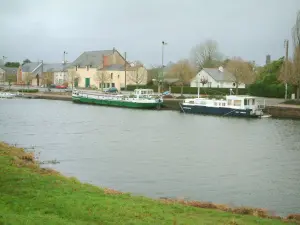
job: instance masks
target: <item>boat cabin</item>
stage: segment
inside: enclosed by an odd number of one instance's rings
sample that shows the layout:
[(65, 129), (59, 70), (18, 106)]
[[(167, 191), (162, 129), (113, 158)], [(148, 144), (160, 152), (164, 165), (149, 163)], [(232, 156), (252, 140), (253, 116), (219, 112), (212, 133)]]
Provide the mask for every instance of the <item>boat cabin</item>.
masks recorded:
[(134, 91), (134, 95), (138, 97), (151, 97), (149, 96), (154, 95), (153, 89), (135, 89)]
[(189, 99), (185, 99), (184, 104), (189, 105), (195, 105), (211, 107), (217, 107), (221, 108), (222, 107), (238, 109), (250, 109), (263, 108), (262, 106), (257, 103), (256, 97), (245, 95), (244, 96), (240, 95), (230, 95), (223, 99), (215, 99), (201, 98)]
[(255, 108), (257, 106), (257, 102), (255, 97), (251, 96), (244, 95), (246, 96), (240, 95), (228, 95), (230, 96), (226, 96), (227, 106), (229, 107), (246, 108), (244, 109), (251, 108)]

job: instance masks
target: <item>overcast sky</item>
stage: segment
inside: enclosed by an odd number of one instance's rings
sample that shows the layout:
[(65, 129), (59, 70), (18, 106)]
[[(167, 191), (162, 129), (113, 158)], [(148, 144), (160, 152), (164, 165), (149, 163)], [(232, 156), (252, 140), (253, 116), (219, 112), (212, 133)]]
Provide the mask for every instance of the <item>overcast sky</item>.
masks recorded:
[(191, 48), (207, 39), (213, 39), (218, 42), (221, 52), (228, 56), (239, 56), (248, 60), (254, 60), (259, 64), (264, 64), (266, 55), (271, 53), (271, 59), (280, 58), (284, 53), (284, 39), (291, 39), (291, 30), (296, 18), (296, 13), (300, 8), (300, 0), (186, 0), (182, 1), (162, 0), (57, 0), (0, 0), (0, 56), (6, 56), (8, 61), (21, 61), (26, 58), (34, 61), (42, 59), (46, 62), (61, 62), (63, 58), (63, 50), (68, 52), (67, 59), (73, 62), (83, 51), (109, 49), (114, 47), (122, 53), (126, 51), (130, 60), (139, 60), (148, 65), (161, 64), (161, 40), (167, 41), (164, 60), (167, 62), (189, 57)]

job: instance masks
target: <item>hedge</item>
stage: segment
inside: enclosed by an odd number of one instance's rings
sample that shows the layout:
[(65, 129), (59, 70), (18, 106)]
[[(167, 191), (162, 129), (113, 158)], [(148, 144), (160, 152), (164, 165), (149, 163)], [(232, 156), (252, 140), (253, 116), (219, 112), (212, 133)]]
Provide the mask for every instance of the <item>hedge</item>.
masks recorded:
[(34, 93), (36, 93), (40, 91), (37, 89), (18, 89), (19, 92)]
[[(226, 95), (230, 93), (230, 89), (228, 88), (216, 88), (200, 87), (200, 92), (201, 94), (216, 95)], [(198, 88), (196, 87), (183, 86), (183, 94), (195, 94), (195, 96), (198, 92)], [(181, 94), (181, 87), (179, 86), (175, 86), (171, 87), (171, 93)], [(157, 86), (152, 86), (140, 85), (142, 86), (138, 86), (139, 89), (146, 88), (153, 89), (156, 93), (158, 88)], [(137, 86), (133, 85), (128, 85), (127, 87), (127, 91), (132, 91), (137, 88)], [(248, 94), (248, 90), (246, 89), (239, 89), (239, 94)], [(233, 90), (234, 93), (235, 91), (235, 89), (231, 89)], [(168, 88), (163, 89), (166, 90), (168, 90)]]
[[(280, 98), (284, 98), (285, 94), (285, 85), (283, 84), (271, 84), (267, 85), (262, 83), (255, 83), (250, 85), (246, 88), (242, 88), (238, 90), (238, 94), (241, 95), (246, 95), (248, 94), (253, 96), (264, 97)], [(229, 88), (216, 88), (200, 87), (200, 93), (202, 94), (213, 95), (227, 95), (231, 92)], [(192, 87), (184, 86), (183, 89), (183, 94), (194, 94), (196, 95), (198, 91), (198, 87)], [(179, 86), (175, 86), (171, 87), (171, 93), (181, 94), (181, 87)], [(142, 86), (138, 86), (139, 89), (144, 88), (148, 88), (153, 89), (156, 93), (158, 89), (158, 87), (156, 86), (152, 86), (140, 85)], [(128, 91), (132, 91), (137, 88), (137, 86), (133, 85), (128, 85), (127, 88)], [(290, 96), (293, 92), (291, 91), (293, 91), (292, 87), (288, 86), (288, 96)], [(235, 89), (233, 87), (232, 91), (235, 93)], [(167, 90), (169, 89), (165, 89), (163, 90)]]
[[(282, 98), (286, 97), (285, 96), (285, 85), (283, 84), (274, 84), (266, 85), (262, 83), (256, 83), (251, 85), (250, 85), (248, 89), (249, 89), (249, 94), (256, 96), (263, 97)], [(289, 85), (288, 87), (287, 93), (289, 97), (292, 93), (292, 89)]]

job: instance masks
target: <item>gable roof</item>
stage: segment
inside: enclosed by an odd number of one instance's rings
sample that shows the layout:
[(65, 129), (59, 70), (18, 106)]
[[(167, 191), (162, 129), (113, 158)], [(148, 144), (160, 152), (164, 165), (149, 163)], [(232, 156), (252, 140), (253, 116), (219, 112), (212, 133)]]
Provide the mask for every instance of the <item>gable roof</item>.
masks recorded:
[(47, 63), (43, 63), (43, 69), (42, 67), (42, 63), (38, 62), (30, 62), (32, 63), (27, 63), (22, 66), (22, 72), (29, 72), (34, 74), (35, 75), (36, 75), (42, 72), (42, 68), (43, 70), (43, 72), (59, 72), (64, 70), (62, 69), (66, 69), (70, 67), (71, 66), (70, 62), (68, 65), (68, 63), (64, 65), (61, 63), (53, 63), (51, 64)]
[(85, 66), (92, 65), (92, 67), (100, 67), (98, 66), (102, 65), (102, 60), (103, 56), (105, 56), (113, 54), (114, 50), (102, 50), (98, 51), (87, 51), (82, 53), (72, 64), (74, 66), (78, 65), (81, 66)]
[(16, 75), (17, 75), (18, 69), (20, 68), (16, 67), (10, 67), (0, 66), (0, 67), (6, 74), (13, 75), (11, 74)]
[(218, 69), (220, 68), (203, 68), (203, 70), (211, 76), (214, 80), (219, 81), (225, 81), (234, 82), (235, 80), (235, 79), (232, 73), (231, 73), (225, 69), (223, 69), (223, 72)]

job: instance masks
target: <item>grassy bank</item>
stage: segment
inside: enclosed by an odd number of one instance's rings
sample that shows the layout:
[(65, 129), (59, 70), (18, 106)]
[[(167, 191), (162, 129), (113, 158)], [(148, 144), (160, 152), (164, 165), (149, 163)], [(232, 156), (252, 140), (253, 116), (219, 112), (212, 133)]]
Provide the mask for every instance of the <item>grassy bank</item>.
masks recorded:
[[(107, 189), (103, 189), (87, 184), (83, 184), (73, 178), (67, 178), (52, 170), (40, 168), (35, 161), (33, 153), (25, 153), (23, 149), (17, 148), (0, 143), (0, 224), (65, 224), (81, 224), (185, 224), (209, 224), (213, 225), (222, 224), (268, 224), (272, 225), (287, 224), (296, 224), (289, 221), (284, 221), (280, 219), (260, 218), (259, 216), (267, 217), (264, 211), (244, 208), (236, 209), (230, 209), (225, 206), (208, 204), (197, 202), (191, 202), (164, 200), (154, 200), (142, 197), (135, 197), (128, 194)], [(257, 216), (243, 215), (237, 213), (253, 214)], [(218, 209), (206, 209), (214, 207)], [(230, 211), (234, 212), (225, 212), (221, 210)]]

